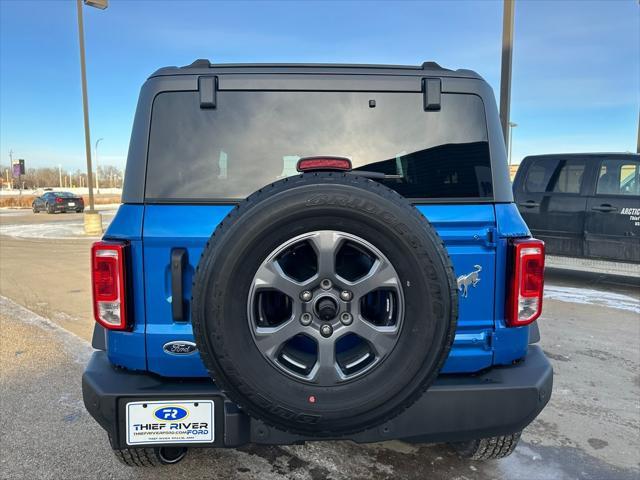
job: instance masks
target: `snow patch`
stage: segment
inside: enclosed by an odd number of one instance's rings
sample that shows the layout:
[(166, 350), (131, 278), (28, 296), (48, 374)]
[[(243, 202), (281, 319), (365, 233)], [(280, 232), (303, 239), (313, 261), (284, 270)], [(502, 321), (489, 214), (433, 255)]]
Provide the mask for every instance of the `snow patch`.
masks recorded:
[(88, 341), (65, 329), (47, 318), (41, 316), (6, 297), (0, 295), (0, 311), (10, 319), (20, 321), (24, 323), (34, 325), (40, 328), (51, 332), (58, 337), (66, 352), (78, 363), (85, 366), (94, 350)]
[(84, 224), (77, 222), (50, 222), (52, 223), (34, 224), (4, 225), (0, 226), (0, 234), (13, 237), (20, 238), (55, 239), (66, 239), (89, 238), (95, 238), (89, 236), (84, 233)]
[(636, 313), (640, 313), (640, 299), (621, 294), (590, 289), (550, 285), (545, 285), (544, 294), (545, 298), (565, 302), (601, 306), (607, 308), (612, 308), (630, 311)]

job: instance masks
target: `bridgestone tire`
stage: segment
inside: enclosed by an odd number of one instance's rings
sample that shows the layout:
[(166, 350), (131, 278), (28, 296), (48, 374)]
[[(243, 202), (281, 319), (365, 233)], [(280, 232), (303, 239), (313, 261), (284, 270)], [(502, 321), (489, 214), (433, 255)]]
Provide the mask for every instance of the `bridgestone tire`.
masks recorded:
[(117, 459), (123, 464), (130, 467), (156, 467), (164, 465), (170, 465), (178, 463), (183, 460), (187, 453), (187, 449), (165, 448), (130, 448), (126, 449), (114, 449), (113, 452)]
[[(305, 435), (324, 437), (363, 431), (388, 421), (414, 403), (436, 378), (449, 353), (457, 323), (458, 301), (453, 268), (442, 241), (427, 219), (403, 197), (379, 183), (348, 173), (309, 173), (281, 180), (254, 193), (228, 214), (215, 231), (203, 252), (195, 275), (192, 292), (192, 324), (200, 355), (210, 374), (226, 394), (249, 414), (279, 429)], [(248, 322), (247, 301), (253, 277), (261, 264), (278, 246), (299, 235), (320, 230), (334, 230), (354, 235), (369, 242), (385, 255), (397, 272), (403, 289), (405, 306), (402, 326), (394, 348), (377, 367), (361, 377), (328, 387), (302, 381), (278, 369), (262, 355), (255, 342)]]
[(513, 434), (473, 440), (471, 441), (452, 444), (460, 457), (477, 461), (483, 461), (503, 458), (508, 456), (515, 450), (521, 435), (521, 431)]

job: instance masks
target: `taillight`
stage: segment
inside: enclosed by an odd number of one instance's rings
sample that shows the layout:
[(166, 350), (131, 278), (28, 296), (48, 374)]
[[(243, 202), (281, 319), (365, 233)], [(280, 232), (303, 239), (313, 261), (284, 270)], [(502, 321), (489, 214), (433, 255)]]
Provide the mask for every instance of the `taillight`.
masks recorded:
[(107, 329), (116, 330), (123, 330), (128, 328), (126, 310), (126, 267), (125, 258), (126, 244), (111, 242), (95, 242), (92, 247), (92, 282), (94, 317), (96, 321)]
[(517, 239), (512, 242), (512, 272), (510, 290), (507, 307), (507, 322), (509, 326), (523, 326), (531, 323), (539, 317), (542, 311), (544, 276), (544, 259), (545, 255), (544, 242), (532, 238), (527, 239)]
[(353, 168), (351, 162), (348, 158), (340, 157), (305, 157), (298, 160), (296, 168), (300, 172), (319, 170), (330, 171), (349, 171)]
[(61, 203), (63, 202), (62, 198), (58, 197), (55, 198), (55, 203)]

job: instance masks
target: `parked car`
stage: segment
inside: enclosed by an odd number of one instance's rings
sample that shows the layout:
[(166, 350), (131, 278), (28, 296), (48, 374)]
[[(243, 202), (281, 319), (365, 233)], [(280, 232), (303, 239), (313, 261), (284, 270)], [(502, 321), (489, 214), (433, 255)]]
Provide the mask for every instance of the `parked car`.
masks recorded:
[(84, 209), (84, 202), (82, 197), (69, 192), (48, 191), (33, 200), (32, 205), (32, 209), (34, 213), (38, 213), (41, 211), (45, 211), (50, 214), (61, 212), (74, 212), (81, 213)]
[(542, 309), (544, 243), (532, 238), (513, 201), (500, 123), (492, 90), (478, 74), (467, 70), (450, 71), (431, 62), (416, 66), (275, 65), (213, 65), (202, 59), (189, 66), (164, 68), (151, 75), (142, 88), (132, 134), (121, 206), (102, 240), (92, 247), (93, 302), (96, 325), (92, 344), (96, 349), (82, 378), (85, 407), (106, 431), (115, 455), (128, 466), (148, 466), (181, 461), (189, 447), (233, 448), (249, 443), (284, 445), (312, 440), (339, 439), (367, 442), (400, 439), (412, 442), (450, 442), (464, 457), (481, 460), (505, 457), (515, 449), (521, 432), (547, 404), (552, 390), (552, 369), (540, 346), (536, 321)]
[(532, 156), (524, 158), (514, 180), (513, 189), (518, 209), (534, 235), (545, 242), (547, 254), (622, 262), (640, 262), (640, 154), (563, 154)]

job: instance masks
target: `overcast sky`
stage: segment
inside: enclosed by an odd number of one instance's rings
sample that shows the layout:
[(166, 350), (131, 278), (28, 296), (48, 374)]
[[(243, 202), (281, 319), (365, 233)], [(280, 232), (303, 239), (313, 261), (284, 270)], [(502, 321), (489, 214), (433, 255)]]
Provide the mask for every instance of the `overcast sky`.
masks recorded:
[[(163, 66), (188, 64), (197, 58), (208, 58), (214, 63), (263, 62), (317, 62), (418, 64), (431, 59), (448, 68), (470, 68), (481, 74), (499, 94), (502, 1), (398, 2), (290, 2), (124, 1), (111, 0), (107, 11), (84, 7), (92, 144), (100, 137), (100, 163), (124, 166), (139, 87), (150, 73)], [(513, 157), (516, 162), (528, 154), (585, 151), (635, 151), (640, 99), (640, 8), (637, 0), (587, 1), (517, 1), (516, 8), (512, 103), (512, 120), (520, 125), (513, 132)], [(28, 167), (61, 165), (71, 170), (85, 168), (79, 61), (75, 1), (0, 0), (0, 164), (8, 165), (10, 148), (16, 158), (25, 158)]]

